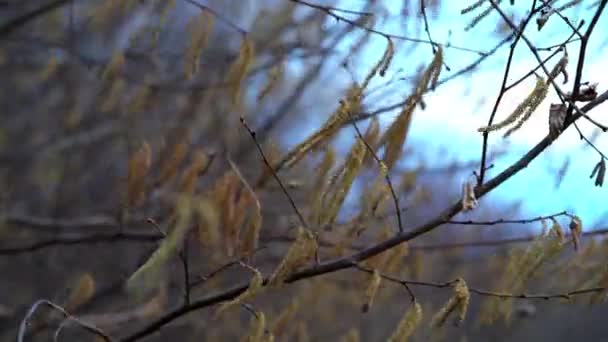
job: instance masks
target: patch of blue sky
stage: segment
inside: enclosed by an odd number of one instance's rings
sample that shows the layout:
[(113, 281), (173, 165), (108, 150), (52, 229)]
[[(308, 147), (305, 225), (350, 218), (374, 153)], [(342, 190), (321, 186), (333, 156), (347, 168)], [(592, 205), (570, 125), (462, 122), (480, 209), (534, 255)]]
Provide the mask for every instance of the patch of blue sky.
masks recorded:
[[(428, 107), (425, 111), (417, 110), (408, 143), (417, 150), (418, 162), (423, 159), (428, 167), (441, 166), (454, 159), (465, 161), (479, 160), (482, 141), (477, 129), (485, 125), (500, 87), (508, 50), (507, 45), (486, 61), (471, 75), (453, 80), (425, 97)], [(574, 129), (570, 128), (536, 160), (493, 192), (487, 200), (510, 202), (522, 201), (524, 212), (530, 215), (543, 215), (562, 210), (568, 210), (578, 215), (588, 224), (605, 220), (607, 212), (603, 204), (607, 189), (594, 186), (589, 177), (591, 170), (599, 160), (598, 154), (585, 146)], [(464, 28), (478, 11), (464, 16), (459, 13), (465, 3), (458, 1), (443, 1), (441, 9), (429, 18), (432, 37), (435, 41), (487, 51), (500, 40), (500, 36), (496, 31), (499, 15), (495, 12), (483, 20), (472, 30), (465, 32)], [(505, 150), (509, 152), (492, 161), (494, 168), (488, 172), (490, 177), (500, 172), (517, 160), (530, 148), (544, 137), (548, 130), (548, 108), (550, 103), (558, 101), (555, 93), (551, 93), (527, 123), (517, 132), (505, 140), (500, 132), (491, 135), (490, 151)], [(604, 33), (608, 28), (608, 20), (600, 20), (589, 46), (583, 77), (584, 81), (598, 82), (600, 92), (608, 85), (606, 77), (608, 63), (605, 59), (607, 41)], [(536, 46), (549, 46), (563, 41), (572, 31), (558, 16), (552, 16), (541, 32), (537, 30), (535, 21), (531, 23), (525, 34)], [(389, 71), (403, 69), (405, 75), (413, 74), (417, 66), (428, 63), (433, 57), (429, 45), (408, 43), (404, 47), (415, 51), (398, 52)], [(351, 66), (350, 70), (361, 80), (385, 50), (386, 40), (376, 36)], [(388, 2), (389, 19), (377, 27), (381, 31), (425, 39), (427, 34), (422, 30), (405, 29), (399, 19), (402, 1)], [(530, 79), (512, 90), (505, 96), (497, 114), (498, 121), (509, 114), (527, 95), (533, 86), (534, 80)], [(510, 81), (515, 80), (538, 64), (524, 42), (520, 42), (516, 51)], [(445, 60), (452, 71), (442, 70), (442, 78), (477, 59), (478, 54), (454, 49), (445, 49)], [(411, 91), (411, 84), (396, 84), (401, 89), (389, 91), (372, 104), (365, 103), (373, 109), (402, 100)], [(590, 17), (591, 9), (569, 10), (563, 13), (575, 23)], [(517, 20), (526, 12), (516, 0), (516, 8), (503, 1), (503, 8)], [(575, 72), (578, 43), (569, 44), (570, 60), (569, 71), (572, 79)], [(338, 5), (342, 8), (361, 9), (365, 2), (344, 0)], [(569, 158), (569, 168), (560, 185), (556, 186), (557, 172)], [(340, 135), (340, 146), (348, 147), (355, 134), (347, 131)], [(608, 152), (608, 139), (600, 135), (595, 141), (598, 148)], [(608, 123), (608, 118), (601, 114), (607, 110), (604, 105), (597, 108), (593, 114), (600, 121)], [(581, 128), (589, 138), (594, 134), (594, 126), (580, 121)], [(387, 126), (398, 111), (381, 115), (382, 124)], [(356, 36), (336, 48), (348, 51)], [(329, 18), (326, 25), (344, 25)], [(350, 196), (350, 202), (356, 199), (357, 187)], [(343, 83), (347, 84), (351, 76), (345, 73)], [(411, 158), (405, 158), (404, 165), (413, 163)], [(562, 89), (571, 89), (571, 79)], [(379, 79), (371, 88), (387, 80)], [(464, 181), (473, 170), (461, 176)], [(307, 130), (300, 130), (303, 139)], [(413, 8), (410, 13), (415, 14), (418, 8)]]

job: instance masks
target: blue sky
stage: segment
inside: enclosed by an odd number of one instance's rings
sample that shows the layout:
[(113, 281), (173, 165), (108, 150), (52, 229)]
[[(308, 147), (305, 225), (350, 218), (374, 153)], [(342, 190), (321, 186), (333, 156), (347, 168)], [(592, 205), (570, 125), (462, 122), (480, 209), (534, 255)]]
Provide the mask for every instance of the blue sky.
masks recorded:
[[(416, 112), (409, 141), (420, 151), (428, 166), (443, 165), (455, 158), (464, 161), (479, 160), (482, 140), (477, 128), (484, 126), (499, 90), (508, 47), (504, 47), (470, 77), (463, 77), (448, 83), (426, 97), (428, 109)], [(580, 216), (588, 229), (606, 217), (606, 209), (602, 205), (607, 189), (594, 186), (589, 176), (594, 166), (599, 160), (599, 155), (585, 146), (574, 129), (570, 129), (526, 169), (512, 178), (486, 198), (504, 200), (508, 203), (521, 200), (528, 215), (545, 215), (566, 209)], [(492, 14), (471, 31), (465, 33), (464, 28), (474, 15), (460, 16), (460, 9), (468, 3), (457, 1), (443, 1), (444, 5), (438, 16), (431, 19), (431, 33), (437, 42), (446, 42), (449, 38), (452, 44), (488, 51), (499, 39), (495, 31), (498, 14)], [(507, 139), (502, 138), (502, 132), (492, 135), (490, 151), (505, 150), (511, 151), (494, 162), (495, 166), (488, 176), (496, 174), (512, 163), (544, 137), (548, 130), (548, 107), (551, 102), (558, 102), (557, 97), (553, 91), (522, 129)], [(604, 33), (608, 28), (606, 13), (597, 25), (595, 37), (590, 43), (583, 81), (599, 82), (599, 92), (603, 91), (608, 83), (606, 79), (608, 45)], [(563, 41), (569, 34), (568, 27), (556, 16), (552, 16), (541, 32), (537, 32), (535, 22), (529, 26), (526, 35), (541, 47)], [(390, 71), (405, 70), (404, 75), (411, 74), (419, 64), (429, 62), (432, 56), (429, 46), (418, 46), (413, 54), (396, 56)], [(530, 79), (508, 93), (498, 111), (498, 120), (505, 117), (532, 90), (534, 79)], [(384, 39), (376, 38), (353, 70), (360, 80), (381, 54), (386, 44)], [(512, 81), (536, 65), (536, 61), (524, 44), (520, 44), (515, 55)], [(444, 60), (454, 71), (476, 59), (476, 54), (449, 49)], [(399, 100), (408, 94), (409, 88), (403, 85), (404, 92), (395, 91), (375, 102), (373, 107), (381, 107)], [(403, 28), (398, 21), (391, 19), (380, 27), (383, 31), (403, 34)], [(569, 45), (570, 60), (569, 70), (571, 80), (575, 72), (578, 43)], [(608, 123), (608, 105), (602, 105), (592, 113), (600, 122)], [(577, 23), (581, 18), (590, 18), (589, 11), (570, 10), (564, 13)], [(560, 187), (556, 187), (556, 175), (569, 157), (569, 167)], [(363, 1), (342, 1), (341, 8), (361, 9)], [(608, 139), (601, 134), (596, 141), (597, 148), (608, 152)], [(589, 138), (595, 133), (592, 125), (580, 121), (581, 128)], [(427, 37), (423, 31), (409, 30), (405, 35), (421, 38)], [(383, 122), (388, 123), (396, 113), (383, 115)], [(389, 9), (398, 15), (401, 2), (395, 2), (396, 7)], [(508, 2), (502, 5), (508, 13), (512, 12)], [(450, 72), (443, 70), (442, 77), (450, 76)], [(571, 82), (562, 87), (571, 90)], [(523, 11), (513, 11), (522, 15)]]

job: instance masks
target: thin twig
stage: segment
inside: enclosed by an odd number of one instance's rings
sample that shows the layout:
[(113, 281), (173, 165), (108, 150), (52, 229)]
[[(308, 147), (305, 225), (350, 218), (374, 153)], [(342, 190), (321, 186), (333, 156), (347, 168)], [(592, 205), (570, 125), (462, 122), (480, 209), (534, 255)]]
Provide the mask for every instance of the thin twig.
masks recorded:
[(298, 217), (300, 222), (304, 228), (308, 228), (308, 225), (303, 215), (302, 215), (290, 194), (278, 175), (276, 173), (274, 169), (269, 161), (265, 155), (262, 147), (257, 140), (255, 132), (248, 125), (243, 117), (240, 117), (240, 121), (243, 126), (248, 132), (257, 148), (265, 164), (281, 188), (283, 192), (287, 198), (292, 208)]
[(88, 323), (83, 321), (76, 317), (71, 315), (64, 309), (60, 306), (48, 300), (44, 299), (40, 299), (33, 304), (21, 322), (19, 328), (17, 342), (23, 342), (26, 334), (28, 325), (31, 318), (40, 305), (45, 305), (50, 307), (55, 310), (59, 311), (65, 318), (67, 320), (73, 321), (75, 323), (94, 334), (99, 336), (107, 342), (112, 342), (113, 340), (110, 336), (98, 328)]

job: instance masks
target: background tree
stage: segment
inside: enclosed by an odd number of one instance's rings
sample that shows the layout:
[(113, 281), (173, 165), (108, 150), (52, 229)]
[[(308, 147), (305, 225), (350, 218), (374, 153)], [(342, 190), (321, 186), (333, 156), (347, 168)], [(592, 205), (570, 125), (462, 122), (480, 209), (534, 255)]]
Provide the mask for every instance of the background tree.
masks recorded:
[[(238, 340), (377, 340), (542, 339), (598, 338), (608, 334), (599, 319), (605, 295), (607, 278), (604, 228), (582, 229), (586, 218), (562, 207), (538, 217), (527, 217), (522, 209), (486, 195), (501, 187), (569, 133), (575, 131), (587, 148), (600, 156), (591, 176), (600, 187), (605, 173), (605, 157), (589, 129), (607, 130), (594, 113), (608, 97), (601, 84), (590, 84), (586, 63), (594, 56), (606, 1), (475, 1), (457, 13), (442, 1), (311, 2), (302, 0), (248, 1), (93, 1), (59, 0), (44, 2), (3, 2), (0, 8), (0, 66), (2, 73), (0, 144), (2, 204), (0, 328), (3, 340)], [(469, 129), (480, 147), (473, 164), (463, 161), (464, 150), (452, 142), (447, 148), (457, 162), (446, 162), (446, 153), (430, 154), (412, 136), (441, 99), (441, 89), (467, 76), (472, 93), (480, 98), (491, 97), (493, 108), (482, 112), (484, 123)], [(505, 138), (519, 133), (540, 116), (545, 123), (534, 145), (522, 153), (504, 144)], [(503, 79), (487, 85), (475, 78), (492, 61), (501, 63)], [(439, 26), (447, 17), (466, 38), (461, 46)], [(440, 141), (446, 128), (434, 125), (423, 134)], [(556, 178), (560, 181), (570, 165), (565, 163)], [(482, 36), (492, 42), (490, 49), (481, 45)], [(535, 62), (528, 69), (523, 54)], [(549, 31), (557, 23), (568, 29)]]

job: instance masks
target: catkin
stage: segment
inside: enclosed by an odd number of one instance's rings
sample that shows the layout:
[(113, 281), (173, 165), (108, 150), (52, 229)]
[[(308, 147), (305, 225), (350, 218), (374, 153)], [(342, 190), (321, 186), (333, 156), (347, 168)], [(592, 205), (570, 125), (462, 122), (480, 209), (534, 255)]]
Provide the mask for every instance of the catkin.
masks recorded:
[(90, 273), (86, 273), (80, 277), (77, 282), (76, 285), (66, 300), (63, 306), (67, 312), (72, 312), (76, 310), (91, 299), (95, 291), (95, 281)]
[(197, 16), (189, 23), (188, 28), (190, 32), (190, 40), (186, 49), (184, 59), (185, 74), (187, 79), (192, 79), (198, 72), (200, 68), (200, 60), (201, 54), (208, 42), (210, 36), (213, 30), (214, 18), (208, 11), (204, 10), (201, 14)]
[(254, 275), (251, 280), (248, 289), (232, 300), (224, 303), (217, 309), (216, 316), (227, 310), (235, 306), (242, 304), (246, 301), (250, 299), (261, 291), (263, 287), (263, 282), (264, 280), (262, 274), (258, 270), (254, 270)]
[(431, 321), (431, 325), (435, 327), (441, 327), (452, 312), (457, 311), (456, 324), (460, 324), (465, 319), (470, 299), (470, 294), (466, 282), (460, 277), (455, 283), (453, 295), (448, 301), (434, 316)]
[(292, 273), (305, 264), (316, 254), (317, 248), (316, 238), (310, 230), (300, 227), (299, 226), (296, 241), (292, 244), (287, 253), (279, 265), (270, 278), (269, 283), (270, 286), (276, 286), (282, 284), (285, 279)]
[(367, 288), (365, 292), (365, 301), (362, 307), (362, 312), (368, 312), (372, 306), (382, 280), (380, 272), (376, 269), (374, 269), (369, 283)]
[(388, 340), (390, 342), (407, 342), (414, 332), (419, 325), (422, 319), (422, 308), (418, 302), (414, 301), (411, 307), (405, 314), (401, 320), (391, 336)]

